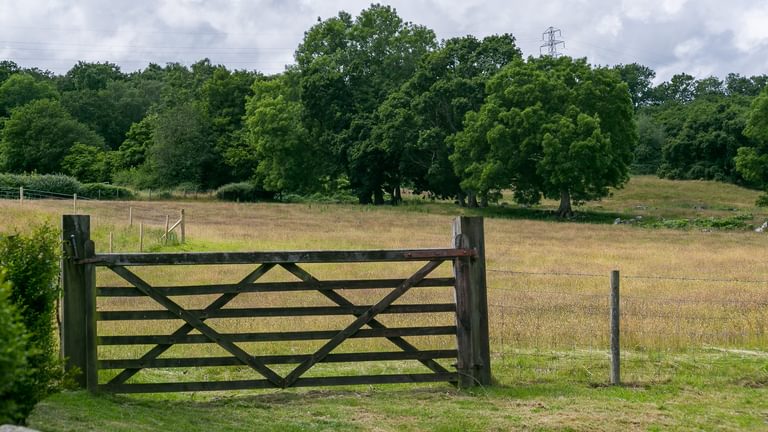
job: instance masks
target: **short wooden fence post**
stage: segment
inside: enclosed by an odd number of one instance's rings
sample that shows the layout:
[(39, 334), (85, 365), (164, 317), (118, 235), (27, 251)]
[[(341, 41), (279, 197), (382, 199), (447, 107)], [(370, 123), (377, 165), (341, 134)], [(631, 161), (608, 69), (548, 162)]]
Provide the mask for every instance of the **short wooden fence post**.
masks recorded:
[(488, 385), (492, 382), (490, 358), (486, 272), (484, 246), (483, 217), (461, 217), (455, 218), (453, 227), (454, 247), (475, 249), (475, 257), (458, 258), (453, 262), (456, 282), (455, 293), (457, 313), (456, 317), (457, 331), (459, 387), (467, 387), (478, 385)]
[(610, 342), (611, 358), (610, 381), (612, 385), (621, 385), (620, 372), (620, 275), (618, 270), (612, 270), (610, 276), (611, 300), (611, 337)]
[(129, 212), (128, 216), (129, 222), (129, 227), (132, 227), (133, 220), (132, 207), (129, 207)]
[(166, 215), (165, 220), (165, 230), (164, 241), (164, 245), (167, 245), (168, 243), (169, 231), (169, 215)]
[(77, 214), (77, 193), (73, 194), (73, 213), (76, 214)]
[(142, 252), (143, 252), (144, 235), (143, 223), (141, 221), (139, 224), (139, 251)]
[(24, 190), (23, 186), (19, 188), (19, 201), (21, 206), (23, 206), (24, 200)]
[(181, 208), (180, 213), (180, 241), (183, 245), (185, 242), (185, 210)]
[(64, 250), (62, 262), (62, 281), (63, 289), (61, 345), (67, 371), (77, 368), (83, 373), (76, 376), (76, 381), (81, 387), (95, 390), (97, 383), (96, 354), (96, 307), (95, 266), (91, 264), (79, 264), (78, 259), (88, 258), (94, 255), (94, 245), (90, 238), (90, 217), (86, 215), (64, 215), (62, 219), (62, 231)]

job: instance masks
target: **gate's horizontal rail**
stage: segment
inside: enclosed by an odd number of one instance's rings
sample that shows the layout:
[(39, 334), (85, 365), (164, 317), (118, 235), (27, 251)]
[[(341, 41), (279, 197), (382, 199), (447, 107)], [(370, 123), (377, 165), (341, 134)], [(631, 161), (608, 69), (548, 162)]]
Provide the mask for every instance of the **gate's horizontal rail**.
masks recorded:
[[(105, 384), (97, 386), (99, 390), (117, 393), (184, 392), (257, 389), (278, 388), (267, 380), (240, 380), (238, 381), (196, 382), (162, 383), (130, 384), (110, 385)], [(370, 375), (334, 377), (318, 377), (298, 378), (291, 387), (325, 386), (340, 385), (360, 385), (408, 383), (447, 382), (457, 382), (459, 373), (427, 373), (425, 374)]]
[(108, 266), (187, 265), (245, 264), (262, 263), (266, 264), (295, 263), (337, 263), (370, 262), (426, 261), (475, 256), (477, 252), (473, 249), (463, 248), (447, 248), (441, 249), (381, 250), (341, 251), (287, 251), (265, 252), (212, 252), (180, 253), (141, 253), (97, 254), (90, 258), (77, 260), (77, 264), (91, 264)]
[[(138, 345), (161, 344), (198, 344), (211, 343), (210, 339), (201, 333), (181, 336), (157, 335), (136, 335), (102, 336), (97, 337), (97, 345)], [(336, 335), (341, 330), (319, 330), (317, 331), (278, 332), (246, 333), (236, 333), (222, 334), (223, 337), (233, 342), (264, 342), (287, 341), (318, 340), (328, 339)], [(377, 328), (373, 329), (361, 329), (349, 338), (403, 337), (408, 336), (425, 336), (456, 335), (456, 326), (436, 326), (432, 327)]]
[[(372, 289), (395, 288), (401, 285), (406, 279), (372, 279), (368, 280), (336, 280), (322, 281), (310, 283), (306, 282), (281, 282), (257, 283), (241, 285), (237, 284), (214, 284), (190, 286), (167, 286), (153, 287), (167, 296), (181, 296), (235, 293), (274, 292), (303, 291), (326, 291), (340, 289)], [(134, 287), (98, 287), (97, 296), (110, 297), (145, 297), (146, 295)], [(456, 279), (450, 278), (429, 278), (421, 281), (414, 286), (420, 288), (433, 287), (453, 287)]]
[[(201, 310), (186, 310), (191, 314), (199, 319), (224, 318), (278, 317), (337, 315), (358, 315), (366, 312), (371, 308), (369, 304), (359, 306), (340, 306), (286, 307), (264, 308), (237, 308), (219, 309), (208, 312)], [(96, 318), (101, 321), (144, 320), (157, 320), (180, 319), (175, 313), (167, 310), (140, 310), (136, 311), (104, 311), (96, 313)], [(392, 305), (385, 309), (382, 314), (409, 313), (429, 313), (456, 312), (456, 305), (452, 303), (438, 303), (434, 304), (414, 304)]]
[[(149, 360), (133, 359), (120, 359), (100, 360), (97, 366), (101, 369), (152, 368), (197, 367), (230, 366), (245, 366), (240, 360), (234, 357), (202, 357), (198, 358), (166, 358)], [(325, 363), (344, 362), (383, 361), (422, 360), (449, 358), (456, 358), (458, 354), (457, 350), (426, 350), (428, 351), (404, 352), (374, 352), (329, 354), (321, 361)], [(308, 353), (299, 355), (283, 355), (255, 356), (254, 359), (265, 364), (289, 364), (300, 363), (311, 357)]]

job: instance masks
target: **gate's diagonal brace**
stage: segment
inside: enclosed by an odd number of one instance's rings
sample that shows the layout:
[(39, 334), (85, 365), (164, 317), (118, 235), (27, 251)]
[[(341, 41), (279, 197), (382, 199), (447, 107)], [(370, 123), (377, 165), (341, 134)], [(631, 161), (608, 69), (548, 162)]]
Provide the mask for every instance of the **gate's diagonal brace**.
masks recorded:
[[(239, 282), (238, 287), (255, 282), (273, 268), (275, 264), (262, 264)], [(223, 294), (203, 310), (205, 314), (210, 313), (222, 308), (236, 297), (239, 293), (234, 292)], [(128, 368), (121, 372), (109, 381), (109, 385), (123, 384), (141, 370), (141, 368)], [(139, 360), (144, 361), (154, 360), (170, 348), (174, 344), (158, 344), (140, 358)], [(170, 335), (172, 337), (178, 337), (185, 336), (195, 328), (189, 324), (184, 324)], [(205, 321), (205, 318), (200, 318), (201, 321)]]
[[(305, 270), (294, 263), (280, 265), (292, 274), (313, 287), (330, 300), (340, 306), (354, 306), (356, 305), (338, 293), (332, 290), (323, 290), (319, 288), (319, 280)], [(409, 352), (418, 352), (419, 350), (413, 345), (401, 337), (394, 336), (385, 338), (404, 351)], [(423, 359), (419, 361), (435, 373), (448, 373), (450, 372), (437, 362), (431, 359)], [(379, 329), (387, 328), (384, 324), (373, 318), (367, 324), (370, 328)], [(355, 313), (354, 316), (359, 317), (361, 313)]]
[(421, 281), (431, 272), (443, 262), (443, 260), (429, 262), (381, 300), (370, 308), (347, 327), (332, 338), (308, 359), (296, 367), (284, 380), (284, 387), (288, 387), (294, 384), (299, 377), (317, 363), (321, 361), (334, 349), (350, 336), (357, 332), (360, 328), (369, 323), (375, 316), (383, 311), (412, 287)]
[(136, 275), (124, 267), (120, 266), (110, 266), (111, 270), (130, 283), (145, 294), (170, 311), (233, 355), (245, 364), (249, 366), (261, 374), (276, 386), (283, 387), (284, 383), (283, 378), (278, 375), (263, 363), (255, 359), (232, 342), (224, 337), (209, 326), (204, 323), (195, 315), (187, 311), (163, 294), (148, 284)]

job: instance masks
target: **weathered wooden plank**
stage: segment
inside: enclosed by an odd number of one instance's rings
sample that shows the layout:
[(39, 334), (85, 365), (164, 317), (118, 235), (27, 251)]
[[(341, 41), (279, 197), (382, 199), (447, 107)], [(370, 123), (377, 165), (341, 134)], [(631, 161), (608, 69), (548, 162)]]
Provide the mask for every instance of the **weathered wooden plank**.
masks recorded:
[(81, 388), (87, 388), (87, 375), (88, 371), (86, 339), (88, 322), (86, 312), (88, 305), (86, 298), (87, 294), (85, 287), (90, 276), (90, 270), (83, 265), (78, 264), (77, 260), (83, 258), (85, 243), (90, 240), (90, 217), (86, 215), (62, 215), (62, 239), (63, 253), (61, 278), (63, 290), (61, 345), (67, 371), (78, 369), (81, 373), (74, 377), (77, 383)]
[[(140, 345), (157, 344), (170, 346), (176, 344), (198, 344), (213, 343), (207, 336), (200, 334), (179, 334), (175, 332), (171, 335), (135, 335), (101, 336), (97, 338), (97, 344), (102, 345)], [(321, 330), (319, 331), (273, 332), (251, 333), (227, 333), (221, 335), (233, 342), (265, 342), (286, 341), (319, 340), (330, 339), (341, 330)], [(413, 327), (391, 328), (361, 329), (349, 338), (370, 338), (383, 337), (387, 338), (400, 337), (425, 336), (453, 335), (457, 332), (455, 326), (437, 326), (433, 327)], [(143, 360), (147, 360), (144, 355)]]
[(378, 314), (390, 307), (390, 305), (404, 294), (415, 284), (424, 278), (435, 269), (441, 265), (443, 261), (430, 261), (411, 276), (399, 287), (392, 291), (361, 315), (347, 327), (332, 338), (312, 355), (309, 359), (300, 364), (284, 378), (284, 387), (292, 386), (300, 376), (308, 370), (316, 363), (320, 361), (345, 340), (350, 336), (359, 330)]
[[(231, 308), (208, 311), (202, 310), (185, 310), (191, 315), (199, 319), (224, 318), (271, 317), (342, 315), (351, 315), (362, 314), (371, 308), (370, 304), (362, 306), (345, 306), (341, 307), (327, 306), (259, 308)], [(126, 320), (156, 320), (179, 319), (175, 312), (164, 310), (142, 310), (138, 311), (103, 311), (97, 313), (97, 319), (103, 321)], [(412, 304), (392, 305), (380, 313), (386, 314), (441, 313), (455, 311), (455, 305), (451, 303), (440, 303), (438, 304)]]
[[(285, 269), (306, 283), (315, 286), (320, 287), (322, 282), (294, 263), (280, 265)], [(338, 293), (331, 290), (320, 290), (321, 293), (336, 304), (343, 307), (354, 306), (354, 304)], [(413, 352), (418, 351), (416, 347), (411, 344), (401, 337), (388, 337), (387, 339), (402, 350)], [(430, 359), (422, 359), (422, 363), (436, 373), (444, 373), (448, 372), (442, 365)], [(366, 325), (374, 329), (384, 329), (387, 327), (373, 317)], [(422, 283), (427, 279), (423, 279), (418, 285)], [(359, 318), (359, 313), (354, 315)], [(455, 283), (452, 277), (451, 281)]]
[(458, 258), (457, 261), (468, 261), (469, 265), (468, 271), (469, 283), (466, 287), (468, 291), (467, 296), (469, 310), (471, 349), (472, 360), (471, 364), (473, 385), (490, 385), (492, 380), (491, 375), (489, 335), (485, 251), (483, 217), (457, 217), (454, 223), (454, 239), (461, 238), (464, 243), (458, 244), (454, 243), (454, 247), (470, 248), (476, 251), (475, 256), (464, 258)]
[[(97, 311), (96, 282), (96, 270), (94, 265), (83, 265), (85, 276), (83, 289), (85, 290), (84, 303), (86, 325), (85, 344), (86, 350), (86, 369), (84, 370), (86, 377), (87, 389), (92, 392), (96, 392), (98, 384), (98, 367), (97, 363), (98, 357), (96, 309)], [(84, 245), (84, 256), (89, 257), (93, 256), (95, 252), (95, 243), (91, 240), (87, 240)]]
[[(305, 282), (276, 282), (244, 284), (217, 284), (186, 286), (160, 286), (154, 287), (166, 296), (208, 295), (212, 294), (235, 293), (281, 292), (315, 290), (322, 291), (341, 289), (359, 290), (364, 289), (376, 289), (395, 288), (403, 283), (405, 279), (371, 279), (369, 280), (340, 280), (318, 281), (316, 285)], [(134, 287), (98, 287), (98, 295), (108, 297), (133, 297), (146, 296)], [(426, 278), (413, 288), (442, 287), (453, 287), (455, 282), (451, 276), (444, 278)]]
[(80, 264), (91, 263), (96, 265), (113, 266), (135, 266), (158, 265), (201, 265), (271, 263), (275, 264), (286, 263), (327, 263), (384, 262), (443, 260), (457, 257), (472, 256), (475, 252), (470, 249), (437, 248), (435, 249), (383, 250), (336, 251), (285, 251), (263, 252), (195, 252), (173, 253), (133, 253), (99, 254), (86, 260), (79, 260)]
[[(262, 264), (242, 279), (238, 284), (246, 284), (253, 283), (274, 268), (274, 264)], [(223, 294), (219, 297), (206, 308), (203, 310), (207, 313), (219, 309), (223, 307), (235, 298), (239, 294), (236, 292)], [(141, 369), (126, 369), (120, 373), (109, 381), (109, 384), (119, 384), (123, 383), (136, 374)], [(140, 359), (144, 360), (149, 360), (157, 357), (170, 348), (173, 344), (168, 343), (155, 346)], [(180, 337), (186, 335), (192, 331), (194, 327), (186, 323), (171, 334), (171, 337)]]
[(148, 296), (173, 313), (200, 332), (208, 337), (228, 352), (242, 361), (261, 374), (276, 386), (284, 386), (284, 379), (278, 375), (268, 367), (262, 363), (256, 361), (247, 353), (230, 341), (224, 338), (216, 331), (207, 325), (199, 318), (185, 310), (180, 306), (154, 289), (139, 277), (124, 267), (119, 266), (109, 267), (117, 274), (136, 287), (141, 290)]
[[(99, 390), (115, 393), (142, 393), (212, 391), (256, 389), (275, 388), (275, 385), (266, 380), (241, 380), (237, 381), (197, 382), (128, 384), (112, 385), (107, 384), (99, 386)], [(328, 386), (337, 385), (363, 385), (409, 383), (452, 382), (456, 381), (457, 373), (445, 373), (441, 374), (429, 373), (425, 374), (370, 375), (335, 377), (323, 377), (299, 378), (292, 386), (297, 387)]]
[[(149, 368), (200, 367), (231, 366), (242, 366), (243, 364), (240, 360), (234, 357), (200, 357), (198, 358), (163, 358), (144, 361), (139, 359), (118, 359), (100, 360), (98, 364), (100, 369)], [(326, 363), (351, 362), (423, 360), (428, 359), (456, 358), (457, 350), (426, 350), (413, 352), (374, 352), (330, 354), (322, 361)], [(300, 363), (309, 358), (309, 354), (297, 354), (295, 355), (281, 355), (257, 356), (253, 358), (265, 364), (285, 364)]]

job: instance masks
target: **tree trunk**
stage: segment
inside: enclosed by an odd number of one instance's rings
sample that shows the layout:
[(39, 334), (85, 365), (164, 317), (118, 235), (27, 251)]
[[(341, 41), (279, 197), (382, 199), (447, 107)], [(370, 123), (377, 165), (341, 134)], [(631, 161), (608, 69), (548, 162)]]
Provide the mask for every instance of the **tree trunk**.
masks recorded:
[(463, 191), (459, 191), (457, 195), (458, 199), (458, 204), (462, 207), (466, 207), (467, 205), (466, 200), (466, 196), (464, 192)]
[(373, 192), (374, 196), (374, 205), (383, 205), (384, 203), (384, 195), (382, 190), (380, 187), (376, 187)]
[(561, 191), (561, 198), (558, 210), (558, 216), (562, 218), (567, 218), (572, 217), (574, 213), (572, 209), (571, 202), (570, 192), (566, 189)]
[(468, 194), (468, 206), (471, 208), (478, 208), (478, 204), (476, 195), (475, 193), (470, 191)]
[(394, 186), (391, 192), (391, 199), (390, 203), (394, 206), (400, 204), (402, 201), (401, 190), (399, 184), (398, 186)]
[(488, 207), (489, 201), (488, 196), (488, 192), (485, 192), (481, 194), (480, 207), (484, 208)]

